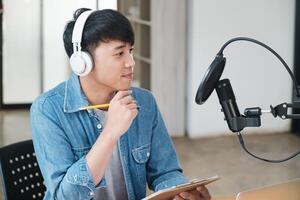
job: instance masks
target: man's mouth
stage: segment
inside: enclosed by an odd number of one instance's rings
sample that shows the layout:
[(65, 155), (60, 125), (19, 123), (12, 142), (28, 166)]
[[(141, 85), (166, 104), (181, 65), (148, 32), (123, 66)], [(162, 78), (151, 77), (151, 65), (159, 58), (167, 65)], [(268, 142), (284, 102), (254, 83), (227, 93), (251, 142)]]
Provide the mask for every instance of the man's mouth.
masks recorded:
[(133, 73), (127, 73), (129, 74), (122, 75), (122, 77), (132, 80), (133, 78)]

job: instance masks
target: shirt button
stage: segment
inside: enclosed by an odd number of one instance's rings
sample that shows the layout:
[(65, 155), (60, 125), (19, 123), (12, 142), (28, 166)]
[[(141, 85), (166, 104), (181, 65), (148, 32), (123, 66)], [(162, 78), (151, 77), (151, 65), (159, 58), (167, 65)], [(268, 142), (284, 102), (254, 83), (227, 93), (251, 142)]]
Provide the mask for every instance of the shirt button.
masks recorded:
[(94, 192), (90, 192), (89, 195), (89, 196), (93, 196), (94, 194)]
[(101, 129), (102, 127), (101, 123), (100, 125), (99, 123), (97, 126), (98, 129)]
[(147, 151), (147, 157), (151, 156), (150, 155), (149, 151), (148, 153)]

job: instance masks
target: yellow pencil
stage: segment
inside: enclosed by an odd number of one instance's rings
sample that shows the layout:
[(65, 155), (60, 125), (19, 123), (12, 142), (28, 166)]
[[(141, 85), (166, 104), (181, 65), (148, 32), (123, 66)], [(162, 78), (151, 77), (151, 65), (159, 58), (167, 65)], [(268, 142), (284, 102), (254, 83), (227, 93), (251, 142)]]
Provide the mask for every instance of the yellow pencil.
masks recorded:
[[(99, 109), (104, 108), (108, 108), (109, 106), (109, 104), (97, 104), (99, 105), (95, 105), (87, 106), (79, 108), (79, 110), (85, 110), (96, 109), (101, 108)], [(137, 106), (138, 111), (140, 108), (140, 106)]]
[(96, 105), (86, 106), (79, 109), (81, 110), (87, 110), (101, 108), (108, 108), (109, 106), (109, 104), (98, 104), (100, 105)]

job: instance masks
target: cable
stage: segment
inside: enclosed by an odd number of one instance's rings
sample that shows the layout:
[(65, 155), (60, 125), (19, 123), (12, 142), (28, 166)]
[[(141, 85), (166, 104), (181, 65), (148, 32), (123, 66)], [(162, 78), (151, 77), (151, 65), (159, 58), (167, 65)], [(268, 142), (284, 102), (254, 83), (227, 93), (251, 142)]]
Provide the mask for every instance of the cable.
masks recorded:
[(292, 80), (294, 85), (297, 97), (300, 97), (300, 94), (297, 86), (297, 82), (292, 72), (287, 64), (278, 53), (275, 52), (272, 48), (261, 42), (257, 40), (251, 38), (243, 37), (238, 37), (231, 39), (224, 44), (220, 50), (217, 55), (223, 55), (223, 52), (226, 46), (228, 46), (230, 43), (241, 40), (252, 42), (266, 48), (267, 49), (272, 53), (279, 59), (286, 69), (291, 77)]
[(249, 152), (244, 143), (244, 142), (241, 132), (238, 132), (237, 136), (238, 136), (239, 141), (242, 147), (247, 153), (253, 157), (266, 162), (275, 163), (279, 163), (289, 160), (293, 158), (299, 154), (300, 154), (300, 151), (299, 151), (284, 159), (278, 160), (271, 160), (259, 157), (255, 155), (250, 152)]

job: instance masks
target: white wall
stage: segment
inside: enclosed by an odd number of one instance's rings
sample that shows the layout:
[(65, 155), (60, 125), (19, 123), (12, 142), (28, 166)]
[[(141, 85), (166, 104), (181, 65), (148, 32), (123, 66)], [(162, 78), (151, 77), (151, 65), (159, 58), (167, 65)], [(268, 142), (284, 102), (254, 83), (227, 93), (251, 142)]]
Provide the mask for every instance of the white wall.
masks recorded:
[(40, 50), (41, 41), (40, 22), (40, 0), (4, 0), (3, 3), (4, 10), (3, 15), (3, 87), (3, 103), (8, 104), (31, 103), (36, 96), (40, 94), (41, 87), (40, 70), (41, 65)]
[(70, 73), (69, 61), (64, 49), (63, 42), (63, 32), (67, 21), (73, 19), (73, 13), (77, 8), (84, 7), (95, 9), (97, 4), (96, 0), (66, 0), (62, 1), (58, 0), (53, 0), (49, 1), (44, 1), (43, 6), (43, 13), (44, 17), (43, 22), (43, 69), (43, 91), (46, 91), (57, 85), (59, 83), (67, 79)]
[(98, 9), (113, 9), (117, 10), (117, 0), (98, 0)]
[(42, 91), (46, 91), (52, 88), (61, 82), (67, 79), (70, 73), (69, 61), (63, 45), (63, 32), (67, 21), (73, 19), (73, 12), (78, 8), (83, 7), (95, 9), (109, 8), (116, 9), (117, 5), (117, 0), (66, 0), (62, 1), (54, 0), (49, 1), (29, 0), (3, 0), (4, 7), (3, 18), (3, 103), (8, 104), (31, 103)]
[[(223, 119), (224, 115), (220, 111), (220, 105), (215, 91), (204, 105), (197, 105), (194, 100), (196, 92), (206, 70), (223, 44), (232, 37), (241, 36), (251, 37), (259, 40), (269, 45), (282, 56), (290, 67), (292, 67), (293, 61), (295, 0), (254, 0), (250, 1), (230, 0), (225, 1), (213, 0), (208, 1), (200, 0), (188, 0), (188, 7), (188, 67), (187, 126), (187, 130), (190, 137), (208, 136), (222, 134), (230, 132), (225, 121)], [(287, 73), (276, 57), (263, 48), (252, 43), (242, 42), (237, 42), (230, 45), (225, 49), (224, 54), (227, 59), (227, 63), (222, 78), (228, 78), (230, 79), (241, 113), (247, 107), (258, 106), (268, 109), (270, 104), (275, 105), (285, 102), (291, 102), (291, 80)], [(270, 116), (263, 115), (261, 128), (247, 128), (248, 131), (289, 131), (290, 121), (286, 120), (276, 119)]]

